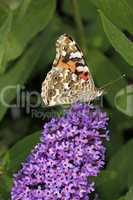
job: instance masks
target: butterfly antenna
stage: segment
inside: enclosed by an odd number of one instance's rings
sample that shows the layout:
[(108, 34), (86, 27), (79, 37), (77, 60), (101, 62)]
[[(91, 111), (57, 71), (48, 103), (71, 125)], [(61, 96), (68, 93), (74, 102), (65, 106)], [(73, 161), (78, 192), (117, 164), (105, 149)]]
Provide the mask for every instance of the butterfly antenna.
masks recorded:
[(126, 77), (126, 74), (122, 74), (120, 77), (114, 80), (109, 82), (110, 83), (105, 84), (101, 87), (100, 88), (101, 90), (105, 90), (103, 89), (110, 87), (108, 86), (112, 85), (117, 82)]

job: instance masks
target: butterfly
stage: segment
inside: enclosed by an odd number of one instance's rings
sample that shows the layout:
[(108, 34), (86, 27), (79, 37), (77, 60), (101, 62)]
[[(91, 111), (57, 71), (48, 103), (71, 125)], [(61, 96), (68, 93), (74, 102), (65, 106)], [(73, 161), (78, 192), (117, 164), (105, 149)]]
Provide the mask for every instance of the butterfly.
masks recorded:
[(52, 106), (66, 104), (71, 104), (77, 101), (86, 102), (90, 102), (103, 94), (103, 90), (101, 89), (96, 88), (91, 74), (88, 67), (86, 63), (82, 52), (76, 43), (69, 35), (65, 34), (62, 34), (58, 39), (56, 43), (56, 55), (53, 64), (52, 68), (48, 73), (45, 79), (42, 84), (42, 89), (41, 96), (46, 106)]

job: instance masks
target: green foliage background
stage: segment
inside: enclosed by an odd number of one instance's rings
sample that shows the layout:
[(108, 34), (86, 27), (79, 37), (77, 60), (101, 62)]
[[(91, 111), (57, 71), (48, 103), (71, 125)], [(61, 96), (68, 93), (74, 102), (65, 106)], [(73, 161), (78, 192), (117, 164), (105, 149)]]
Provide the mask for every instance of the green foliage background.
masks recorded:
[[(101, 200), (133, 200), (133, 158), (132, 154), (133, 150), (133, 60), (133, 0), (37, 0), (0, 0), (0, 94), (2, 94), (3, 88), (13, 85), (25, 86), (25, 91), (36, 91), (41, 92), (41, 83), (50, 69), (55, 55), (55, 44), (56, 40), (61, 34), (66, 33), (70, 35), (76, 40), (83, 50), (89, 67), (97, 85), (101, 86), (125, 74), (126, 77), (113, 84), (109, 88), (104, 96), (103, 106), (110, 116), (110, 141), (106, 144), (107, 148), (106, 165), (99, 176), (95, 178), (96, 184), (96, 189), (100, 196)], [(56, 114), (60, 114), (61, 110), (58, 108), (46, 110), (40, 106), (40, 110), (45, 114), (45, 118), (32, 117), (30, 112), (27, 114), (24, 108), (19, 107), (15, 108), (7, 108), (3, 103), (0, 97), (0, 199), (6, 200), (10, 198), (10, 193), (12, 182), (12, 174), (18, 170), (22, 161), (24, 160), (33, 147), (38, 141), (43, 124), (48, 120), (49, 116)], [(16, 102), (16, 90), (10, 89), (5, 94), (4, 98), (8, 104)], [(129, 96), (131, 100), (127, 112), (126, 107), (126, 101)], [(128, 86), (130, 89), (130, 94), (126, 92)]]

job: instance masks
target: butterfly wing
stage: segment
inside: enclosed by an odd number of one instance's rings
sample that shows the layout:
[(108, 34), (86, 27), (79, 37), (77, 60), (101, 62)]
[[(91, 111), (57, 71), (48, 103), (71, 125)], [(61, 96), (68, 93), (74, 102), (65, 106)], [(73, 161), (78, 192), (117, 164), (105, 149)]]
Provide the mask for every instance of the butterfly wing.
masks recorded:
[(78, 100), (85, 101), (90, 101), (90, 100), (95, 98), (95, 96), (98, 96), (91, 74), (87, 66), (82, 52), (77, 45), (73, 39), (69, 36), (65, 34), (64, 34), (59, 37), (59, 38), (56, 43), (56, 56), (51, 70), (47, 75), (47, 76), (42, 85), (42, 94), (41, 94), (45, 104), (47, 105), (51, 105), (51, 106), (59, 104), (70, 104)]
[(60, 36), (56, 43), (56, 55), (55, 59), (53, 63), (53, 66), (60, 68), (68, 69), (72, 72), (74, 73), (82, 79), (85, 80), (89, 80), (91, 85), (94, 87), (94, 83), (91, 74), (83, 56), (83, 54), (82, 52), (74, 40), (69, 36), (65, 34), (64, 34)]

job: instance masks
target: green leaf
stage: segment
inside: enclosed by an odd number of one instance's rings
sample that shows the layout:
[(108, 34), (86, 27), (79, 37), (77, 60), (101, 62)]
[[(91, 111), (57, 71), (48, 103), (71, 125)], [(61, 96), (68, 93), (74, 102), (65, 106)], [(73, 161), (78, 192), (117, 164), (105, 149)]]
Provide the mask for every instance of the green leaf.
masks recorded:
[(132, 186), (127, 194), (125, 198), (125, 200), (132, 200), (133, 198), (133, 186)]
[[(112, 82), (114, 80), (119, 79), (117, 78), (121, 76), (121, 74), (118, 68), (105, 56), (100, 51), (93, 49), (94, 50), (89, 50), (88, 53), (87, 59), (89, 68), (90, 68), (94, 78), (99, 86), (99, 87), (103, 87), (102, 86)], [(114, 106), (114, 98), (117, 92), (123, 87), (127, 85), (126, 80), (122, 79), (117, 82), (120, 84), (115, 83), (111, 86), (107, 88), (105, 86), (105, 93), (104, 95), (107, 99), (110, 104), (110, 105)]]
[(97, 17), (94, 21), (91, 26), (87, 26), (85, 30), (86, 31), (87, 39), (86, 37), (87, 44), (90, 48), (91, 45), (93, 48), (97, 48), (105, 52), (107, 50), (110, 48), (110, 44), (107, 37), (106, 36), (106, 35), (103, 30), (103, 27), (100, 20), (101, 20), (100, 17)]
[(130, 118), (126, 115), (120, 112), (116, 109), (110, 109), (112, 110), (107, 110), (107, 112), (109, 116), (110, 121), (109, 125), (110, 137), (110, 141), (106, 143), (107, 151), (107, 156), (110, 160), (112, 157), (112, 156), (116, 154), (122, 146), (124, 142), (124, 139), (123, 134), (125, 130), (130, 130), (132, 127), (133, 122), (132, 118)]
[(8, 9), (9, 7), (12, 11), (18, 8), (20, 4), (21, 3), (26, 0), (9, 0), (11, 1), (7, 0), (1, 0), (0, 3), (0, 4), (8, 6)]
[(8, 53), (7, 57), (8, 61), (14, 59), (20, 55), (26, 46), (27, 44), (36, 34), (44, 29), (51, 19), (53, 15), (55, 8), (55, 1), (53, 0), (41, 0), (37, 1), (31, 0), (27, 0), (29, 1), (23, 1), (20, 5), (16, 11), (15, 9), (14, 16), (12, 26), (12, 30), (10, 33), (9, 41), (10, 41), (7, 54)]
[(125, 200), (125, 197), (121, 197), (117, 200)]
[(128, 85), (128, 86), (122, 89), (116, 94), (115, 99), (115, 104), (118, 110), (119, 110), (125, 114), (131, 117), (133, 117), (133, 85)]
[[(7, 174), (6, 174), (5, 173), (1, 175), (0, 178), (0, 199), (3, 200), (10, 199), (9, 194), (11, 188), (12, 182), (11, 176), (10, 178)], [(1, 199), (2, 198), (4, 199)]]
[(35, 39), (30, 47), (26, 50), (24, 54), (14, 66), (3, 75), (0, 76), (0, 108), (1, 106), (0, 113), (0, 120), (2, 119), (6, 111), (10, 106), (9, 103), (15, 98), (17, 90), (17, 86), (19, 86), (21, 87), (29, 77), (31, 74), (38, 60), (42, 50), (42, 45), (44, 45), (44, 35), (41, 35), (39, 38)]
[(133, 198), (133, 186), (132, 186), (127, 193), (125, 197), (122, 197), (117, 200), (132, 200)]
[(132, 71), (133, 73), (132, 69), (124, 59), (121, 59), (121, 55), (116, 52), (114, 52), (114, 54), (111, 58), (112, 62), (114, 62), (119, 70), (123, 73), (126, 74), (127, 79), (130, 79), (128, 80), (132, 79)]
[[(96, 18), (97, 14), (94, 4), (93, 6), (90, 0), (86, 0), (82, 1), (83, 0), (78, 0), (77, 3), (79, 4), (80, 12), (81, 17), (87, 20), (94, 20)], [(73, 15), (73, 10), (70, 2), (68, 1), (64, 1), (63, 6), (63, 10), (70, 15)]]
[(3, 168), (10, 174), (14, 173), (15, 172), (20, 168), (21, 164), (26, 158), (31, 151), (32, 149), (37, 143), (39, 140), (40, 132), (41, 131), (37, 132), (28, 136), (27, 136), (23, 139), (19, 141), (10, 149), (9, 150), (6, 154), (3, 162), (4, 162)]
[(19, 10), (18, 8), (19, 12), (19, 20), (22, 20), (20, 19), (24, 20), (22, 18), (26, 16), (23, 16), (26, 14), (27, 10), (29, 7), (32, 0), (23, 0), (20, 5)]
[(120, 53), (123, 58), (132, 66), (133, 66), (133, 43), (130, 41), (128, 39), (121, 31), (117, 26), (116, 26), (104, 15), (102, 11), (99, 11), (100, 15), (103, 25), (104, 30), (108, 38), (112, 45), (118, 53)]
[[(110, 19), (110, 21), (121, 29), (126, 30), (133, 34), (133, 10), (131, 6), (130, 5), (129, 0), (92, 0), (91, 1), (98, 9), (102, 10), (102, 11), (106, 17)], [(131, 1), (133, 0), (130, 0)]]
[(124, 191), (127, 190), (128, 186), (128, 180), (131, 174), (132, 174), (133, 166), (133, 158), (132, 154), (133, 150), (133, 139), (132, 139), (120, 149), (118, 153), (115, 154), (107, 166), (105, 171), (102, 172), (99, 177), (98, 176), (96, 180), (97, 182), (97, 188), (100, 193), (101, 197), (102, 200), (110, 200), (119, 198)]
[(133, 186), (133, 169), (131, 173), (129, 177), (128, 175), (128, 186), (129, 188)]
[(127, 2), (131, 9), (133, 9), (133, 1), (131, 0), (127, 0)]
[[(4, 11), (3, 15), (8, 12), (7, 16), (6, 17), (3, 21), (1, 25), (0, 26), (0, 74), (4, 72), (5, 70), (5, 65), (7, 60), (5, 59), (7, 59), (6, 55), (9, 44), (8, 38), (9, 36), (10, 30), (11, 32), (12, 16), (13, 16), (11, 11), (8, 9), (4, 7), (4, 10), (2, 6), (2, 9), (0, 4), (0, 12)], [(4, 16), (0, 16), (2, 19), (3, 17)]]

